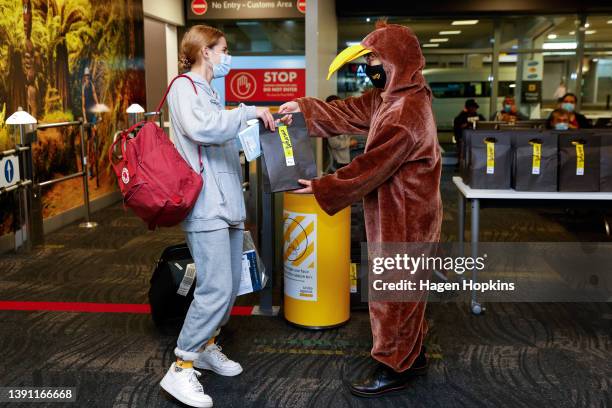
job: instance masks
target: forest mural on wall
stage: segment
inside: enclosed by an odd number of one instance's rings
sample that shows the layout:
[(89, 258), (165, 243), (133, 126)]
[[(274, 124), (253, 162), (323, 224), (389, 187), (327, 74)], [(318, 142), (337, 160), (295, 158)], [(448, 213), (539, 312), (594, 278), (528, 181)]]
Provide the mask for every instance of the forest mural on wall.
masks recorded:
[[(144, 50), (142, 0), (0, 0), (0, 150), (13, 148), (17, 130), (5, 125), (4, 120), (21, 106), (41, 123), (50, 123), (75, 120), (82, 117), (95, 127), (86, 133), (88, 161), (92, 164), (88, 176), (91, 199), (113, 191), (116, 184), (106, 153), (115, 131), (125, 126), (125, 111), (131, 103), (145, 104)], [(79, 155), (81, 147), (78, 126), (37, 131), (38, 141), (32, 145), (35, 182), (45, 181), (82, 170)], [(43, 217), (49, 217), (83, 204), (82, 178), (77, 178), (42, 189)], [(14, 193), (0, 194), (0, 235), (13, 229), (13, 215), (16, 205)], [(97, 114), (91, 112), (96, 105), (105, 105), (111, 111)]]

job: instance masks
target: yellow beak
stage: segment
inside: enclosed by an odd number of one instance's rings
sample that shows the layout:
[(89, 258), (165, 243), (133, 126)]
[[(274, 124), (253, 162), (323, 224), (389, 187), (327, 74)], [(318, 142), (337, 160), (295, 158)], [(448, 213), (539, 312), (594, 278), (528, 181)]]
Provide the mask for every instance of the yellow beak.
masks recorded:
[(359, 44), (348, 47), (336, 56), (330, 65), (327, 77), (327, 80), (329, 80), (333, 73), (339, 69), (345, 64), (362, 56), (371, 52), (372, 51)]

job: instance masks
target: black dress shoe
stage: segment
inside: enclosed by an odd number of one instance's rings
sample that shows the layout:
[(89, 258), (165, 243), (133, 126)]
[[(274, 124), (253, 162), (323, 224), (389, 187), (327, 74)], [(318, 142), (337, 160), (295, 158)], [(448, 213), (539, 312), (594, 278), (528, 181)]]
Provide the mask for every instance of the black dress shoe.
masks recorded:
[(399, 373), (384, 364), (379, 363), (375, 370), (366, 378), (349, 384), (349, 389), (352, 394), (362, 397), (377, 397), (387, 393), (404, 389), (409, 385), (410, 379), (416, 376), (425, 375), (428, 367), (427, 359), (425, 355), (425, 349), (423, 348), (411, 368), (403, 372)]

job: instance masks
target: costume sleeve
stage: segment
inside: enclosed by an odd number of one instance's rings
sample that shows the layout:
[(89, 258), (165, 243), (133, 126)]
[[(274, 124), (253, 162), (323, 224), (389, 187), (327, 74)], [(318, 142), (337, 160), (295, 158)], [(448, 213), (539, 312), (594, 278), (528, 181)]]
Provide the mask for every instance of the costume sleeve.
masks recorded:
[(312, 188), (316, 199), (323, 210), (332, 215), (351, 204), (359, 200), (377, 188), (391, 177), (403, 164), (407, 162), (416, 144), (410, 131), (404, 125), (397, 123), (388, 123), (380, 130), (384, 134), (377, 134), (376, 139), (382, 141), (377, 146), (358, 156), (351, 162), (334, 173), (312, 180)]
[(367, 134), (369, 129), (373, 108), (374, 102), (378, 94), (373, 91), (369, 91), (358, 97), (352, 97), (342, 100), (335, 100), (329, 103), (310, 97), (300, 98), (296, 100), (305, 119), (308, 129), (310, 135), (317, 137), (327, 137), (332, 135), (347, 134)]

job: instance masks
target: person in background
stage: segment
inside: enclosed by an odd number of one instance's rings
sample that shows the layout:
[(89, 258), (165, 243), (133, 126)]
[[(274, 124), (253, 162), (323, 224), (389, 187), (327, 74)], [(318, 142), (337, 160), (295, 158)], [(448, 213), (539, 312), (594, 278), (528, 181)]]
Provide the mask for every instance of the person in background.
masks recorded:
[(472, 128), (475, 121), (479, 120), (483, 121), (485, 120), (484, 116), (478, 113), (479, 104), (473, 99), (468, 99), (465, 103), (464, 108), (454, 120), (453, 126), (455, 139), (457, 146), (458, 156), (459, 160), (458, 163), (461, 163), (463, 159), (463, 129)]
[(567, 92), (567, 88), (565, 84), (563, 79), (561, 79), (559, 86), (558, 86), (553, 95), (554, 100), (555, 99), (558, 99), (563, 98), (564, 94), (565, 96)]
[(96, 105), (99, 104), (98, 98), (94, 84), (92, 80), (89, 67), (85, 67), (82, 80), (81, 99), (81, 106), (84, 124), (90, 124), (87, 128), (87, 152), (89, 165), (88, 168), (90, 178), (94, 178), (94, 164), (96, 160), (95, 154), (94, 143), (96, 129), (97, 115), (90, 110)]
[(590, 120), (580, 113), (575, 111), (577, 99), (576, 95), (572, 93), (567, 93), (563, 96), (561, 104), (561, 108), (568, 112), (569, 116), (569, 129), (576, 129), (591, 128), (592, 124)]
[(552, 111), (547, 121), (546, 127), (549, 129), (562, 130), (569, 130), (569, 113), (563, 109), (558, 108)]
[(528, 118), (520, 112), (517, 107), (513, 96), (506, 96), (503, 101), (502, 109), (494, 114), (491, 118), (491, 120), (496, 121), (501, 121), (511, 123), (521, 120), (525, 120)]
[[(331, 164), (331, 171), (333, 172), (347, 165), (350, 161), (350, 148), (357, 145), (357, 141), (349, 135), (340, 135), (327, 138), (329, 145), (329, 149), (331, 153), (333, 161)], [(327, 103), (341, 99), (336, 95), (331, 95), (326, 98)]]

